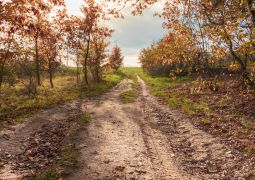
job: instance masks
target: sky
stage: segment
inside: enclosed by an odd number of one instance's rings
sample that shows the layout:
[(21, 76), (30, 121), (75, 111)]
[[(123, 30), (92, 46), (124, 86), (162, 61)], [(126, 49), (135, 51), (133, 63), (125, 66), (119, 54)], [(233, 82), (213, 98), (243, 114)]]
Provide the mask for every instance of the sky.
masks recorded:
[[(131, 15), (131, 7), (126, 7), (123, 11), (125, 18), (123, 19), (114, 19), (108, 22), (105, 22), (105, 26), (109, 27), (114, 29), (115, 31), (110, 39), (111, 44), (109, 48), (117, 44), (121, 48), (124, 59), (124, 67), (136, 67), (140, 66), (138, 58), (139, 53), (141, 49), (149, 46), (153, 41), (157, 41), (162, 38), (165, 33), (162, 27), (162, 19), (152, 16), (155, 12), (160, 10), (160, 4), (145, 11), (142, 16), (135, 16)], [(80, 15), (80, 7), (83, 3), (83, 0), (69, 0), (65, 0), (67, 8), (69, 14)]]

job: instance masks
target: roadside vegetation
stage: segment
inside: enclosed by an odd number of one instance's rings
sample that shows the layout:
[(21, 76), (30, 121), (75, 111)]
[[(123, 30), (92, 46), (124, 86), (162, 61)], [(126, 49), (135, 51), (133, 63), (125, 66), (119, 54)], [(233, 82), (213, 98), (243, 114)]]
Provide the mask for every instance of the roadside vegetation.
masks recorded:
[(127, 90), (122, 93), (121, 93), (120, 97), (123, 103), (130, 103), (135, 102), (138, 97), (138, 89), (137, 74), (134, 68), (122, 68), (121, 71), (122, 72), (125, 74), (126, 78), (130, 79), (132, 82), (131, 81), (131, 85), (130, 89)]
[[(254, 153), (255, 145), (254, 139), (255, 133), (255, 67), (254, 48), (255, 14), (253, 1), (241, 1), (237, 0), (223, 1), (216, 0), (214, 1), (179, 1), (175, 0), (171, 3), (165, 2), (163, 12), (158, 15), (164, 18), (164, 27), (168, 32), (165, 36), (153, 43), (149, 46), (141, 50), (139, 57), (144, 73), (139, 74), (147, 83), (151, 88), (152, 93), (161, 97), (171, 108), (178, 109), (187, 114), (194, 124), (214, 134), (225, 138), (228, 142), (239, 149)], [(144, 3), (138, 3), (134, 3), (136, 13), (140, 13), (150, 5), (157, 1), (144, 1)]]
[(45, 83), (37, 89), (37, 93), (33, 96), (26, 93), (21, 83), (11, 87), (7, 86), (8, 87), (2, 89), (0, 101), (0, 124), (7, 123), (7, 126), (9, 123), (22, 122), (24, 117), (33, 115), (35, 113), (39, 110), (49, 108), (57, 104), (74, 99), (87, 97), (98, 96), (118, 83), (124, 78), (124, 74), (120, 72), (110, 72), (105, 74), (100, 82), (95, 82), (90, 84), (86, 86), (76, 84), (75, 76), (69, 76), (71, 75), (63, 76), (59, 76), (55, 78), (55, 87), (51, 88), (49, 84), (45, 80)]
[[(254, 46), (255, 12), (253, 8), (254, 4), (252, 1), (241, 1), (237, 0), (223, 1), (176, 1), (169, 3), (165, 3), (162, 14), (158, 14), (165, 19), (164, 26), (168, 32), (160, 40), (141, 50), (139, 57), (143, 71), (139, 74), (147, 83), (151, 88), (153, 94), (161, 97), (171, 108), (178, 109), (187, 114), (194, 124), (214, 134), (225, 138), (231, 144), (239, 149), (254, 152), (255, 146), (254, 138), (255, 134), (255, 70)], [(144, 4), (137, 4), (138, 13), (143, 11), (150, 4), (156, 3), (156, 1), (150, 2), (146, 0)]]
[(120, 96), (123, 103), (131, 103), (136, 101), (137, 95), (137, 90), (132, 87), (132, 89), (125, 91), (123, 93), (122, 92)]
[[(219, 90), (213, 92), (206, 84), (202, 85), (200, 78), (197, 74), (193, 74), (182, 76), (177, 76), (173, 78), (151, 75), (139, 68), (131, 68), (130, 72), (137, 74), (144, 80), (149, 87), (152, 94), (159, 97), (167, 105), (172, 109), (178, 110), (185, 114), (194, 124), (196, 126), (217, 136), (220, 136), (226, 139), (231, 139), (230, 145), (242, 151), (254, 153), (255, 147), (253, 139), (255, 132), (254, 96), (251, 94), (243, 93), (237, 85), (235, 87), (236, 77), (227, 77), (217, 80), (217, 85), (219, 86)], [(232, 84), (230, 89), (226, 84), (226, 79)], [(239, 90), (239, 94), (235, 92)]]

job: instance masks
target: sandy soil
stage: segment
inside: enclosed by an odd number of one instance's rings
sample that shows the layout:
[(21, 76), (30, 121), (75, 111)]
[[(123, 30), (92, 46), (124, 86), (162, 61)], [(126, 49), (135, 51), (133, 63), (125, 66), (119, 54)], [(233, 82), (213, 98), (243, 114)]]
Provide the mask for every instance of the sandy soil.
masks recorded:
[(126, 79), (112, 91), (97, 99), (97, 101), (91, 102), (85, 107), (88, 112), (92, 114), (93, 119), (88, 126), (86, 130), (80, 136), (81, 157), (80, 162), (80, 168), (69, 177), (66, 179), (191, 179), (191, 176), (189, 176), (176, 165), (169, 153), (166, 137), (159, 131), (150, 127), (149, 122), (146, 122), (144, 104), (142, 100), (143, 96), (140, 97), (135, 103), (127, 104), (123, 104), (120, 99), (120, 93), (130, 88), (130, 80)]
[[(0, 148), (11, 153), (13, 157), (19, 152), (18, 148), (26, 138), (29, 133), (45, 123), (71, 118), (81, 112), (87, 112), (91, 114), (92, 119), (84, 130), (79, 133), (76, 144), (80, 151), (80, 156), (78, 166), (69, 176), (61, 178), (68, 180), (77, 180), (81, 179), (88, 180), (100, 179), (104, 180), (125, 179), (141, 179), (171, 180), (206, 179), (239, 180), (244, 179), (251, 180), (255, 179), (255, 159), (249, 157), (244, 154), (232, 149), (226, 145), (218, 138), (196, 128), (190, 123), (188, 119), (177, 111), (171, 110), (165, 106), (156, 98), (149, 94), (148, 89), (143, 80), (138, 77), (139, 89), (139, 95), (134, 103), (124, 104), (119, 97), (121, 93), (131, 88), (131, 80), (127, 79), (124, 80), (109, 92), (97, 98), (80, 102), (75, 101), (66, 105), (47, 111), (37, 116), (22, 127), (8, 139), (0, 142)], [(32, 127), (29, 130), (25, 128), (27, 126)], [(0, 177), (4, 177), (4, 175), (0, 173)]]
[(31, 118), (27, 119), (25, 123), (17, 125), (5, 130), (0, 132), (0, 180), (10, 180), (23, 179), (24, 177), (33, 175), (38, 170), (44, 169), (50, 162), (53, 159), (57, 156), (62, 142), (64, 138), (66, 133), (72, 124), (73, 120), (77, 119), (82, 112), (80, 111), (81, 103), (84, 103), (88, 100), (83, 100), (83, 102), (77, 100), (61, 105), (57, 106), (51, 109), (43, 111), (35, 116)]
[(190, 123), (188, 119), (176, 111), (171, 110), (160, 103), (158, 99), (150, 95), (148, 89), (143, 80), (138, 77), (138, 82), (140, 86), (139, 96), (135, 103), (123, 104), (120, 99), (120, 93), (130, 88), (130, 80), (125, 80), (112, 91), (99, 98), (95, 101), (90, 102), (85, 108), (88, 112), (92, 114), (93, 119), (89, 124), (85, 131), (81, 133), (78, 144), (81, 149), (80, 168), (75, 170), (73, 174), (65, 179), (160, 179), (165, 180), (206, 179), (254, 179), (254, 159), (250, 159), (244, 155), (237, 152), (228, 147), (217, 138), (210, 135), (203, 131), (197, 129)]

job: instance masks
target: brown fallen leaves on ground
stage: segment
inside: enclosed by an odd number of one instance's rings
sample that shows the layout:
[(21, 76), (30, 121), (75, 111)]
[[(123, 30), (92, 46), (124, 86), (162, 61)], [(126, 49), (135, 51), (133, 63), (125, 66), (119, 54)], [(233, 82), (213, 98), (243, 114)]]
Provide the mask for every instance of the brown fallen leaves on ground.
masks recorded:
[(194, 82), (190, 83), (183, 84), (175, 88), (169, 89), (169, 94), (178, 92), (179, 96), (187, 98), (191, 100), (196, 103), (203, 103), (210, 109), (210, 113), (199, 112), (192, 115), (192, 120), (194, 124), (200, 128), (210, 132), (212, 134), (220, 136), (225, 137), (226, 143), (240, 150), (251, 153), (251, 154), (255, 153), (255, 99), (254, 95), (242, 91), (241, 87), (240, 87), (233, 77), (229, 82), (228, 86), (226, 86), (226, 81), (222, 80), (218, 80), (218, 91), (212, 92), (207, 87), (203, 87), (199, 88), (198, 84)]

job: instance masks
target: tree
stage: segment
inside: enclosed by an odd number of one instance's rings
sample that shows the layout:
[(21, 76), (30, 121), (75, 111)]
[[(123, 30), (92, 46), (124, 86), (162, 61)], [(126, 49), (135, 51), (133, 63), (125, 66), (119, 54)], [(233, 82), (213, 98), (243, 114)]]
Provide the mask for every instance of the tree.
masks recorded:
[(124, 57), (122, 56), (121, 49), (116, 45), (117, 46), (113, 47), (111, 54), (109, 57), (109, 63), (110, 67), (116, 71), (120, 68), (123, 64)]
[[(231, 1), (226, 1), (203, 4), (204, 14), (208, 22), (209, 29), (213, 36), (209, 37), (218, 43), (218, 49), (227, 49), (233, 57), (233, 62), (239, 64), (242, 80), (243, 78), (243, 85), (249, 85), (254, 86), (254, 83), (250, 76), (250, 73), (248, 72), (247, 65), (249, 61), (254, 61), (254, 52), (255, 48), (254, 35), (254, 24), (252, 12), (249, 10), (249, 6), (243, 5), (247, 3), (241, 3), (238, 1), (233, 0)], [(219, 45), (220, 43), (224, 43), (225, 47)], [(235, 16), (232, 16), (234, 12)], [(241, 11), (238, 9), (242, 9)]]
[[(98, 33), (92, 35), (91, 48), (90, 52), (89, 63), (88, 63), (92, 74), (93, 76), (94, 81), (99, 82), (101, 79), (101, 75), (104, 64), (106, 64), (106, 58), (107, 56), (105, 52), (106, 52), (106, 47), (107, 47), (109, 43), (107, 42), (106, 41), (106, 37), (100, 34), (98, 30)], [(104, 32), (105, 30), (106, 29), (101, 29), (101, 32)]]
[[(171, 1), (165, 1), (162, 13), (157, 14), (164, 19), (164, 27), (177, 35), (183, 34), (184, 39), (188, 38), (192, 42), (196, 45), (196, 49), (194, 53), (188, 53), (192, 56), (196, 54), (200, 57), (196, 61), (199, 68), (205, 67), (207, 72), (209, 72), (209, 62), (214, 63), (221, 60), (229, 54), (233, 55), (230, 63), (237, 63), (239, 66), (239, 71), (242, 78), (242, 83), (244, 86), (248, 85), (254, 88), (254, 78), (252, 78), (250, 71), (247, 66), (250, 62), (254, 62), (255, 43), (254, 39), (255, 19), (254, 2), (250, 0), (231, 0), (227, 1), (215, 0), (204, 0), (200, 1), (194, 0), (173, 0)], [(126, 0), (125, 3), (131, 2), (134, 8), (133, 15), (140, 14), (144, 11), (143, 10), (160, 1), (158, 0)], [(117, 2), (114, 0), (108, 0), (106, 1)], [(177, 45), (182, 42), (178, 41)], [(117, 3), (123, 2), (119, 0)], [(189, 33), (184, 34), (183, 31)], [(191, 59), (192, 57), (187, 57)]]
[[(42, 36), (42, 49), (41, 56), (45, 62), (47, 71), (48, 71), (49, 75), (50, 82), (52, 89), (54, 86), (53, 82), (53, 78), (54, 70), (61, 64), (56, 59), (60, 51), (60, 43), (62, 42), (61, 31), (57, 28), (59, 27), (54, 26), (52, 22), (46, 21), (44, 25), (44, 32), (45, 32)], [(53, 23), (56, 24), (57, 22)]]
[(80, 30), (81, 21), (79, 17), (75, 16), (68, 16), (68, 15), (65, 9), (64, 11), (60, 12), (59, 15), (60, 16), (62, 20), (60, 23), (61, 25), (62, 23), (62, 33), (66, 40), (65, 42), (68, 42), (66, 46), (66, 48), (68, 48), (67, 52), (71, 52), (76, 58), (74, 60), (76, 64), (76, 78), (77, 84), (79, 83), (80, 79), (80, 67), (82, 64), (82, 45), (84, 42), (83, 35)]
[(80, 30), (82, 34), (81, 38), (82, 37), (84, 39), (86, 46), (84, 49), (85, 50), (84, 55), (84, 62), (83, 66), (84, 76), (84, 81), (87, 85), (88, 83), (88, 71), (87, 66), (88, 62), (89, 54), (91, 39), (91, 34), (97, 30), (98, 22), (99, 18), (101, 18), (102, 14), (102, 10), (98, 3), (97, 5), (94, 0), (87, 0), (85, 5), (81, 8), (83, 15), (82, 19), (80, 19)]
[(90, 52), (92, 37), (96, 35), (99, 39), (104, 38), (111, 36), (112, 30), (108, 28), (101, 28), (99, 24), (100, 20), (107, 20), (106, 13), (101, 5), (93, 0), (88, 0), (84, 2), (86, 3), (81, 9), (83, 16), (78, 20), (79, 28), (79, 38), (83, 39), (82, 46), (83, 44), (84, 56), (83, 68), (84, 76), (84, 81), (87, 85), (88, 83), (88, 60), (90, 56)]
[(23, 4), (19, 2), (16, 3), (11, 1), (12, 2), (1, 2), (0, 5), (0, 43), (1, 41), (0, 50), (0, 90), (3, 82), (3, 78), (5, 70), (6, 65), (9, 63), (12, 58), (14, 53), (15, 35), (17, 35), (22, 28), (22, 25), (24, 18), (21, 13), (16, 13), (17, 8), (21, 5)]
[(52, 10), (54, 6), (63, 6), (65, 1), (61, 0), (49, 0), (45, 1), (41, 0), (37, 1), (29, 0), (30, 1), (26, 1), (25, 7), (26, 11), (24, 13), (25, 18), (25, 22), (24, 26), (26, 33), (30, 34), (31, 37), (33, 37), (34, 43), (34, 47), (35, 57), (34, 57), (36, 73), (37, 81), (38, 85), (41, 85), (40, 68), (39, 46), (41, 36), (44, 34), (43, 24), (49, 17), (50, 13)]

